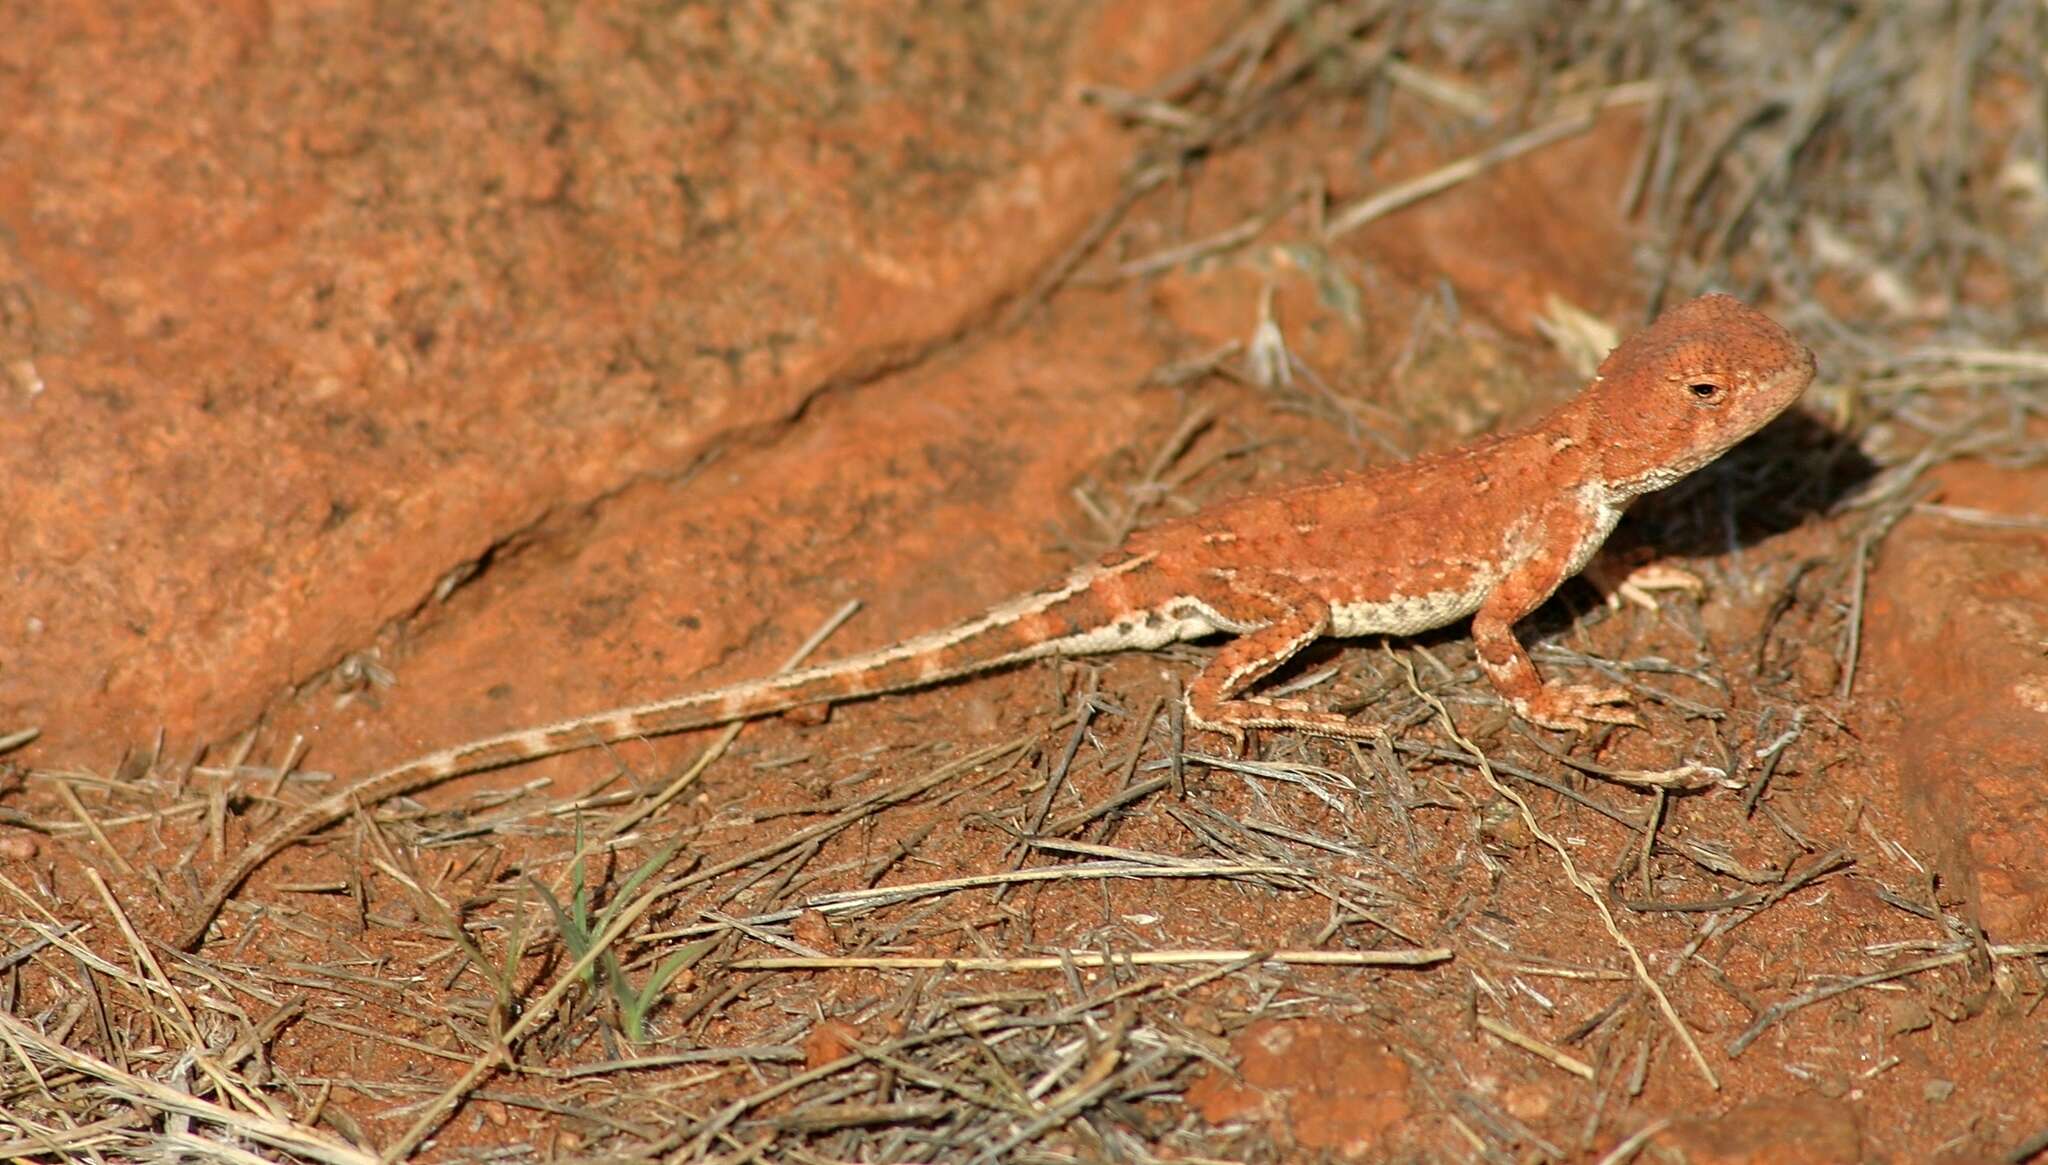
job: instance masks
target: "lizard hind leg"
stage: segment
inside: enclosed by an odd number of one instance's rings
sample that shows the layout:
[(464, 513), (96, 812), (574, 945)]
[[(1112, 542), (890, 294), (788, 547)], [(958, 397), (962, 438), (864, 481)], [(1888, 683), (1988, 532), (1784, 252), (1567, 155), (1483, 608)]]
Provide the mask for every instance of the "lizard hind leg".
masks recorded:
[(1225, 734), (1241, 747), (1248, 729), (1290, 729), (1320, 736), (1356, 739), (1372, 738), (1383, 734), (1377, 726), (1353, 723), (1341, 715), (1315, 709), (1301, 701), (1247, 695), (1248, 690), (1328, 631), (1331, 614), (1326, 600), (1287, 578), (1264, 573), (1230, 578), (1227, 598), (1210, 604), (1228, 623), (1248, 628), (1224, 647), (1188, 686), (1185, 702), (1191, 725)]

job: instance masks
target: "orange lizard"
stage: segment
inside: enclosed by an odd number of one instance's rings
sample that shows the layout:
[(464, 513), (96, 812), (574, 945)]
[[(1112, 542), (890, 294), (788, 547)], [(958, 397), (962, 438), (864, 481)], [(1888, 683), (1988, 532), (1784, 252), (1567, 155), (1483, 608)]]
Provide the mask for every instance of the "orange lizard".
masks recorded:
[(1318, 637), (1416, 633), (1471, 616), (1479, 664), (1517, 714), (1551, 729), (1633, 721), (1621, 690), (1543, 681), (1512, 629), (1588, 562), (1630, 501), (1704, 466), (1788, 408), (1815, 376), (1813, 354), (1776, 322), (1726, 295), (1706, 295), (1671, 310), (1611, 352), (1586, 390), (1525, 429), (1433, 455), (1228, 502), (1138, 533), (1099, 561), (957, 625), (825, 665), (471, 741), (409, 760), (293, 812), (239, 854), (192, 911), (179, 946), (195, 948), (229, 895), (259, 866), (287, 846), (362, 807), (460, 775), (602, 744), (739, 721), (795, 708), (907, 689), (1048, 656), (1147, 649), (1220, 632), (1235, 636), (1186, 688), (1189, 723), (1241, 739), (1247, 728), (1290, 729), (1333, 737), (1369, 737), (1376, 729), (1296, 702), (1252, 695), (1252, 687)]

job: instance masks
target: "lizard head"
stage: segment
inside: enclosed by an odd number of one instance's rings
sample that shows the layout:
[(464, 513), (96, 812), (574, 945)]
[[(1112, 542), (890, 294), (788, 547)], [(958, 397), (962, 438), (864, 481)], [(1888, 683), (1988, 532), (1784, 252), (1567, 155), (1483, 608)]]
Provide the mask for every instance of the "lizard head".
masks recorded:
[(1817, 371), (1813, 353), (1775, 321), (1730, 296), (1710, 293), (1673, 308), (1612, 350), (1583, 398), (1590, 411), (1608, 489), (1631, 497), (1669, 485), (1710, 462), (1784, 412), (1807, 388)]

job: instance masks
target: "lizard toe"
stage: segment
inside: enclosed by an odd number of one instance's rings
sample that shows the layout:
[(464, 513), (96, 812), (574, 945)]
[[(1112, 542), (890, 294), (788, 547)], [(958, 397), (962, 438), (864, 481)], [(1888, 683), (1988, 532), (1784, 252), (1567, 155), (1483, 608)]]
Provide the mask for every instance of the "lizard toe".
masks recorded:
[(1564, 731), (1588, 728), (1593, 723), (1639, 726), (1641, 722), (1628, 707), (1629, 697), (1625, 689), (1617, 688), (1599, 688), (1583, 685), (1547, 684), (1536, 697), (1514, 701), (1516, 711), (1526, 719), (1543, 727)]

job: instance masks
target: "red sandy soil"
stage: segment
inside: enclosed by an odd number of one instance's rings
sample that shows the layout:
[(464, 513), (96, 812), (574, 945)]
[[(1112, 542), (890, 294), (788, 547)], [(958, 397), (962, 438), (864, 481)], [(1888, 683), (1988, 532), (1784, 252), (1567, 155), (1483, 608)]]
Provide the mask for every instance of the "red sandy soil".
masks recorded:
[[(1635, 226), (1612, 209), (1643, 130), (1633, 110), (1348, 237), (1332, 252), (1353, 303), (1284, 245), (1305, 225), (1297, 207), (1259, 244), (1141, 281), (1072, 282), (1007, 330), (997, 320), (1115, 199), (1134, 137), (1075, 94), (1084, 83), (1138, 89), (1196, 59), (1229, 23), (1171, 0), (1028, 0), (898, 28), (885, 5), (687, 5), (661, 18), (506, 5), (488, 19), (409, 9), (30, 5), (0, 42), (0, 456), (5, 462), (0, 728), (42, 727), (20, 764), (107, 776), (162, 735), (163, 771), (257, 729), (251, 762), (276, 764), (303, 733), (308, 768), (348, 776), (451, 741), (766, 671), (849, 598), (865, 605), (822, 654), (861, 650), (981, 609), (1105, 546), (1075, 491), (1120, 508), (1147, 458), (1198, 407), (1217, 414), (1187, 458), (1217, 457), (1156, 514), (1180, 504), (1445, 444), (1528, 416), (1575, 387), (1532, 323), (1548, 295), (1633, 325)], [(1514, 977), (1482, 962), (1392, 976), (1319, 969), (1290, 1013), (1234, 1029), (1216, 1017), (1254, 1006), (1225, 980), (1179, 1019), (1232, 1034), (1184, 1096), (1224, 1157), (1254, 1142), (1363, 1160), (1462, 1153), (1457, 1101), (1410, 1069), (1417, 1049), (1542, 1138), (1593, 1157), (1654, 1118), (1674, 1118), (1644, 1159), (1726, 1162), (1969, 1159), (2044, 1126), (2042, 983), (1980, 962), (1802, 1010), (1733, 1057), (1754, 1007), (1883, 963), (1843, 952), (1908, 932), (1877, 884), (2015, 943), (2047, 937), (2048, 580), (2037, 532), (1990, 530), (1916, 512), (1883, 542), (1864, 578), (1859, 671), (1844, 698), (1822, 592), (1799, 592), (1764, 676), (1745, 660), (1793, 563), (1831, 548), (1822, 516), (1680, 557), (1710, 583), (1704, 600), (1600, 617), (1584, 588), (1559, 600), (1567, 645), (1616, 657), (1734, 658), (1739, 692), (1658, 676), (1711, 705), (1818, 707), (1773, 780), (1774, 829), (1725, 793), (1673, 803), (1670, 829), (1735, 840), (1738, 862), (1769, 869), (1847, 844), (1864, 874), (1801, 891), (1736, 934), (1678, 999), (1723, 1084), (1709, 1092), (1647, 1006), (1625, 1020), (1656, 1061), (1639, 1095), (1614, 1094), (1589, 1145), (1590, 1089), (1468, 1025), (1473, 983)], [(1016, 671), (834, 711), (826, 724), (757, 724), (674, 812), (739, 850), (786, 827), (745, 815), (821, 799), (863, 768), (894, 777), (1047, 722), (1079, 682), (1135, 713), (1200, 664), (1194, 651)], [(1361, 157), (1357, 110), (1307, 109), (1137, 210), (1082, 274), (1241, 223), (1318, 177), (1336, 202), (1425, 170), (1464, 149), (1408, 127)], [(1431, 924), (1450, 900), (1525, 951), (1622, 965), (1588, 906), (1525, 835), (1480, 836), (1477, 810), (1417, 812), (1420, 867), (1444, 873), (1403, 918)], [(1104, 917), (1160, 919), (1129, 943), (1210, 947), (1310, 944), (1329, 914), (1322, 901), (1152, 882), (1047, 892), (1004, 925), (1034, 948), (1075, 940)], [(267, 958), (313, 958), (338, 926), (361, 957), (413, 964), (404, 927), (355, 932), (356, 900), (286, 891), (353, 880), (378, 850), (332, 839), (273, 861), (237, 897), (275, 906)], [(137, 925), (160, 936), (249, 827), (188, 814), (115, 832), (136, 873), (119, 883)], [(1007, 837), (974, 823), (992, 793), (911, 804), (816, 859), (859, 862), (926, 828), (905, 879), (1007, 868)], [(555, 799), (609, 782), (658, 787), (703, 741), (656, 741), (463, 780), (420, 798), (445, 810), (544, 780)], [(1155, 386), (1154, 370), (1250, 335), (1266, 292), (1293, 348), (1348, 405), (1220, 380)], [(822, 1016), (891, 988), (889, 975), (852, 971), (758, 982), (698, 1038), (743, 1039), (796, 1013)], [(1, 826), (4, 871), (67, 919), (98, 909), (80, 871), (103, 860), (91, 839)], [(271, 1054), (294, 1074), (444, 1082), (461, 1066), (299, 1026)], [(1959, 464), (1937, 473), (1942, 503), (2048, 513), (2048, 472)], [(1587, 758), (1641, 768), (1704, 750), (1709, 726), (1666, 713)], [(505, 833), (486, 859), (421, 858), (437, 879), (561, 862), (563, 837)], [(1555, 1008), (1513, 1002), (1518, 1027), (1559, 1032), (1622, 989), (1540, 979)], [(1630, 840), (1547, 807), (1595, 882), (1628, 865)], [(50, 778), (0, 780), (0, 808), (33, 820), (74, 821)], [(426, 1041), (446, 989), (433, 974), (412, 996), (359, 1004)], [(1622, 915), (1660, 974), (1697, 916)], [(504, 1111), (479, 1100), (440, 1143), (481, 1146), (506, 1135)], [(331, 1102), (379, 1144), (405, 1125), (346, 1088)], [(1263, 812), (1244, 786), (1216, 779), (1188, 793), (1235, 813)], [(1517, 739), (1495, 709), (1458, 707), (1466, 731)], [(366, 909), (403, 921), (404, 897), (373, 874)], [(1279, 754), (1348, 768), (1346, 750), (1294, 741)], [(1141, 821), (1116, 841), (1172, 849), (1185, 839)], [(97, 816), (136, 807), (117, 787), (80, 793)], [(1335, 828), (1313, 797), (1268, 806)], [(1128, 720), (1089, 746), (1116, 757), (1132, 742)], [(1457, 629), (1429, 643), (1455, 665), (1470, 649)], [(1378, 670), (1376, 646), (1331, 657)]]

